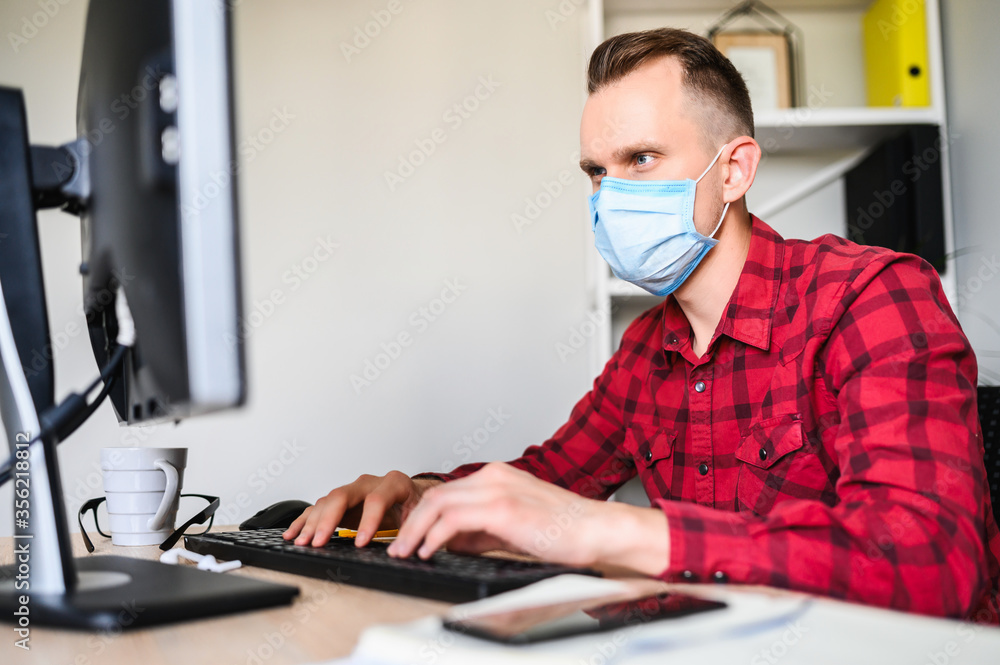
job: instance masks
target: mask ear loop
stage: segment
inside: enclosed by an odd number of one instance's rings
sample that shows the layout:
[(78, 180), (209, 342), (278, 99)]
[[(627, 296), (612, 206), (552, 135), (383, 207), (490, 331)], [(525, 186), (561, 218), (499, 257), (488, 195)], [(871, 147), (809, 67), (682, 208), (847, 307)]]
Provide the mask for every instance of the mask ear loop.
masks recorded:
[(728, 145), (728, 143), (721, 147), (720, 149), (714, 158), (708, 166), (699, 177), (695, 180), (696, 184), (711, 170), (721, 156), (722, 153)]
[[(714, 166), (720, 157), (722, 153), (728, 145), (728, 143), (721, 148), (712, 161), (695, 182), (697, 184)], [(713, 238), (718, 231), (728, 211), (730, 203), (726, 202), (723, 212), (715, 228), (708, 238)]]
[(723, 213), (722, 214), (717, 225), (710, 236), (708, 236), (710, 239), (715, 237), (714, 236), (718, 231), (726, 215), (729, 208), (730, 203), (728, 201), (724, 207)]

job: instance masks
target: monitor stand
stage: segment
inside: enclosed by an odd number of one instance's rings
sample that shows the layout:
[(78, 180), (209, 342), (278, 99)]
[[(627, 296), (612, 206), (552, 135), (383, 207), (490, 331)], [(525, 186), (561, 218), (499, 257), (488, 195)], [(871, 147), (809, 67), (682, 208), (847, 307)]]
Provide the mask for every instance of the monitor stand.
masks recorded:
[(117, 630), (291, 603), (299, 588), (265, 582), (238, 575), (221, 574), (146, 560), (117, 556), (89, 556), (73, 559), (56, 454), (57, 438), (51, 434), (28, 446), (41, 430), (42, 415), (54, 404), (54, 375), (34, 206), (47, 197), (33, 186), (40, 164), (32, 164), (22, 91), (0, 87), (0, 409), (11, 455), (26, 450), (14, 471), (14, 528), (12, 565), (0, 567), (0, 615), (3, 621), (13, 621), (17, 640), (30, 640), (30, 628), (44, 625), (106, 630)]

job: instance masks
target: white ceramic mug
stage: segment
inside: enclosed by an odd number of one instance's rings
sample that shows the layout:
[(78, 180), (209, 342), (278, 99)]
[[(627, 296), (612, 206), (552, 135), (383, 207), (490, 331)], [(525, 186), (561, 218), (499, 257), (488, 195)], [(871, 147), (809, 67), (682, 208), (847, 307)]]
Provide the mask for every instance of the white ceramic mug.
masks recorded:
[(113, 545), (131, 546), (160, 544), (174, 530), (187, 455), (187, 448), (102, 448), (101, 465)]

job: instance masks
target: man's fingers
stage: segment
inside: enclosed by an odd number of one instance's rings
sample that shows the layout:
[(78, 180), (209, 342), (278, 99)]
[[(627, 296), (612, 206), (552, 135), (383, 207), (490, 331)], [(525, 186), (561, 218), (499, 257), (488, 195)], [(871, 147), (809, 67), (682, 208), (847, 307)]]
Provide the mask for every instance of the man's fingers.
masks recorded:
[(295, 540), (296, 545), (307, 545), (320, 546), (326, 543), (342, 516), (348, 499), (345, 495), (344, 488), (340, 488), (319, 500), (310, 512), (301, 531)]
[(441, 487), (436, 487), (426, 492), (418, 505), (410, 514), (400, 529), (399, 534), (388, 550), (392, 556), (407, 557), (413, 553), (424, 539), (427, 533), (438, 520), (443, 512), (456, 505), (475, 506), (487, 513), (489, 509), (490, 491), (486, 488), (462, 483), (462, 479)]
[(295, 538), (295, 544), (300, 545), (307, 545), (315, 532), (315, 524), (319, 517), (323, 509), (323, 498), (313, 506), (313, 507)]
[(319, 547), (327, 543), (339, 523), (344, 511), (344, 501), (340, 500), (336, 502), (332, 501), (325, 505), (323, 510), (314, 525), (314, 532), (311, 541), (312, 546)]
[(357, 546), (364, 546), (369, 542), (378, 529), (399, 528), (398, 510), (393, 510), (397, 505), (405, 503), (413, 494), (414, 488), (412, 481), (406, 476), (398, 472), (390, 472), (376, 488), (364, 499), (363, 512), (358, 528), (358, 535), (355, 540)]
[(402, 558), (410, 556), (423, 539), (424, 535), (437, 518), (439, 508), (436, 503), (432, 503), (430, 493), (427, 493), (401, 526), (396, 538), (389, 546), (387, 550), (388, 554)]
[(435, 551), (442, 548), (454, 537), (462, 532), (477, 531), (482, 523), (483, 514), (481, 506), (455, 505), (450, 505), (437, 519), (427, 532), (417, 552), (418, 556), (423, 559), (431, 557)]
[(357, 531), (357, 535), (355, 539), (355, 545), (360, 547), (367, 544), (378, 529), (384, 517), (387, 507), (392, 505), (396, 501), (391, 497), (387, 497), (384, 485), (364, 498), (363, 513)]
[(338, 526), (356, 527), (359, 533), (356, 543), (359, 547), (367, 544), (378, 529), (397, 527), (399, 520), (398, 511), (395, 506), (412, 500), (416, 495), (413, 481), (403, 473), (394, 471), (383, 477), (363, 475), (352, 483), (333, 490), (295, 520), (283, 535), (287, 539), (294, 539), (295, 544), (318, 547), (325, 544)]

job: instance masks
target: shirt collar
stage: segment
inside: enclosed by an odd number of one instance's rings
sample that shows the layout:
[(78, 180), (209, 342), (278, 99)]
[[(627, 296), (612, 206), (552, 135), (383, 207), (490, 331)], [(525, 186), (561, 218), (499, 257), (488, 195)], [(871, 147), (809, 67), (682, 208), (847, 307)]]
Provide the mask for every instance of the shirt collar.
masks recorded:
[[(783, 274), (784, 239), (756, 216), (751, 215), (751, 236), (748, 254), (736, 286), (727, 305), (709, 347), (721, 334), (766, 351), (770, 344), (773, 315)], [(674, 297), (668, 297), (664, 304), (663, 346), (666, 351), (677, 351), (687, 343), (690, 336), (690, 325)]]

